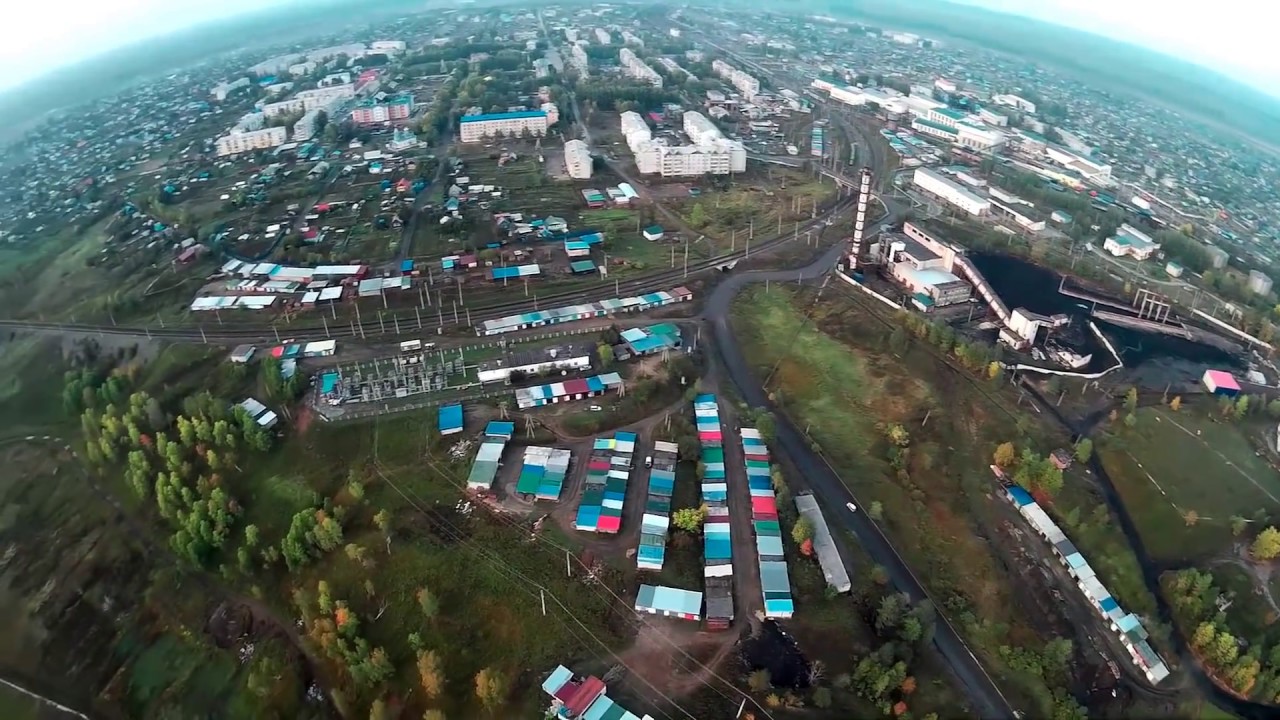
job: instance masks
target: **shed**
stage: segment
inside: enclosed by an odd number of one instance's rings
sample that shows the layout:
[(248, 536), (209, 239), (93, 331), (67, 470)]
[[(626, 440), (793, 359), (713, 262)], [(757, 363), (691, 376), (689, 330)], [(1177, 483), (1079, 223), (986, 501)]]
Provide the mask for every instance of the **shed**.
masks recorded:
[(642, 232), (645, 239), (649, 241), (656, 241), (661, 239), (664, 235), (664, 231), (662, 227), (658, 225), (653, 225), (645, 228)]
[(638, 611), (669, 617), (697, 621), (701, 620), (702, 600), (702, 593), (698, 592), (663, 586), (640, 585), (634, 607)]
[(438, 410), (438, 428), (440, 435), (444, 436), (459, 433), (463, 430), (464, 419), (463, 406), (459, 404), (441, 406)]
[(1240, 393), (1240, 385), (1229, 372), (1209, 369), (1205, 371), (1202, 381), (1206, 388), (1214, 395), (1233, 397)]

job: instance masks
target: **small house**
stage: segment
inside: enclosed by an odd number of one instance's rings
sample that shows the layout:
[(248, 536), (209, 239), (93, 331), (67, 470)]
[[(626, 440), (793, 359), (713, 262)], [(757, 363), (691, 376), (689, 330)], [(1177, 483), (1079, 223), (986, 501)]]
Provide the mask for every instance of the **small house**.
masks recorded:
[(1212, 395), (1234, 397), (1240, 393), (1240, 386), (1231, 374), (1224, 371), (1207, 369), (1202, 377), (1202, 382)]
[(256, 346), (248, 344), (243, 344), (234, 348), (228, 359), (233, 363), (243, 364), (250, 362), (256, 351)]
[(651, 242), (657, 241), (662, 239), (664, 235), (664, 231), (662, 227), (658, 225), (654, 225), (646, 228), (642, 231), (643, 237), (647, 240)]

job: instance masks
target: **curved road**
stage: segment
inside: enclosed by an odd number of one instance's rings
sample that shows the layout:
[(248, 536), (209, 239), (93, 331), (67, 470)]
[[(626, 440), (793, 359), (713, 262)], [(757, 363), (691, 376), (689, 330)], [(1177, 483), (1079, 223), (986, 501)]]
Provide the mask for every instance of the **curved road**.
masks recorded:
[[(917, 603), (928, 598), (927, 592), (885, 534), (864, 512), (848, 512), (846, 503), (860, 504), (826, 461), (812, 451), (802, 432), (781, 412), (775, 412), (778, 443), (806, 478), (829, 519), (853, 532), (874, 561), (885, 568), (893, 585)], [(725, 369), (745, 401), (752, 406), (774, 409), (733, 334), (729, 319), (732, 302), (739, 292), (749, 283), (799, 281), (823, 276), (835, 267), (846, 250), (844, 243), (837, 243), (820, 258), (806, 267), (789, 270), (746, 272), (723, 281), (708, 297), (702, 314), (712, 327), (715, 346)], [(934, 644), (964, 687), (982, 718), (1015, 718), (1014, 710), (955, 629), (939, 611)], [(873, 234), (901, 219), (903, 211), (890, 205), (890, 213), (869, 231)]]

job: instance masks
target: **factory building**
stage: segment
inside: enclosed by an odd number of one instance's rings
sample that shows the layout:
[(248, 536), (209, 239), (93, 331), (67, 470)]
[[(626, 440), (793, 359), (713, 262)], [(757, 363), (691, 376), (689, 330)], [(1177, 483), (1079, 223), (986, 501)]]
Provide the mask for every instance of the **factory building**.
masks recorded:
[(1145, 260), (1153, 256), (1160, 246), (1148, 235), (1126, 223), (1122, 225), (1112, 237), (1107, 238), (1103, 246), (1104, 250), (1116, 257), (1128, 256), (1140, 261)]
[(972, 192), (936, 171), (926, 168), (917, 168), (913, 173), (913, 183), (922, 190), (935, 196), (971, 215), (983, 215), (989, 212), (991, 207), (991, 201)]
[(992, 152), (1005, 144), (1008, 136), (997, 130), (980, 127), (968, 121), (965, 114), (943, 107), (938, 107), (929, 110), (921, 116), (917, 116), (912, 123), (912, 129), (925, 135), (981, 152)]
[(1113, 184), (1111, 165), (1097, 162), (1089, 158), (1056, 145), (1047, 144), (1045, 148), (1045, 155), (1050, 161), (1075, 173), (1086, 182), (1104, 186)]

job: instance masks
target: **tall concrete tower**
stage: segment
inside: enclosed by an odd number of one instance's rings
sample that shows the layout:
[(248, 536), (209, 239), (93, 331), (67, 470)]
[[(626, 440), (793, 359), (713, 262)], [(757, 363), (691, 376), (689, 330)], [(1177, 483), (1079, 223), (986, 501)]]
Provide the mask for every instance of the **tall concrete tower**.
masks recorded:
[(868, 206), (871, 195), (872, 174), (869, 168), (862, 168), (860, 175), (860, 184), (855, 217), (854, 230), (851, 240), (850, 257), (850, 269), (861, 270), (866, 262), (868, 252), (865, 235), (865, 226)]

